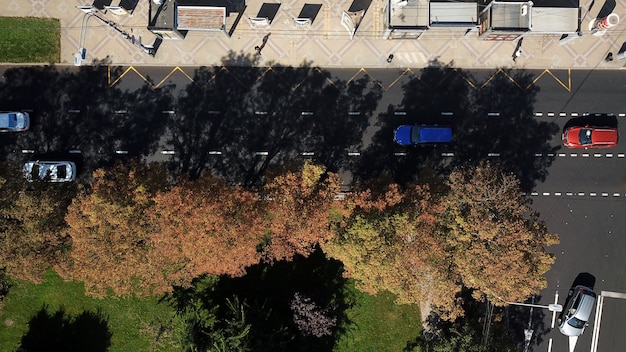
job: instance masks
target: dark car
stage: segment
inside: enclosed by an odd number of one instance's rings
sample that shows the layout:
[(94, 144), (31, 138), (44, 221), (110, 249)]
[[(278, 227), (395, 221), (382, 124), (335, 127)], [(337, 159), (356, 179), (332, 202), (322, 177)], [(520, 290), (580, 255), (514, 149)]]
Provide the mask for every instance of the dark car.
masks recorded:
[(451, 142), (452, 136), (452, 131), (450, 127), (419, 125), (402, 125), (394, 130), (394, 140), (397, 144), (405, 146), (414, 145), (426, 144), (447, 143)]
[(572, 148), (611, 148), (616, 146), (618, 142), (618, 132), (617, 128), (611, 127), (596, 127), (587, 125), (585, 126), (573, 126), (565, 129), (562, 136), (562, 140), (565, 147)]
[(589, 287), (578, 285), (570, 289), (564, 306), (558, 321), (560, 332), (567, 336), (577, 336), (581, 335), (588, 324), (588, 321), (595, 305), (596, 301), (596, 294)]

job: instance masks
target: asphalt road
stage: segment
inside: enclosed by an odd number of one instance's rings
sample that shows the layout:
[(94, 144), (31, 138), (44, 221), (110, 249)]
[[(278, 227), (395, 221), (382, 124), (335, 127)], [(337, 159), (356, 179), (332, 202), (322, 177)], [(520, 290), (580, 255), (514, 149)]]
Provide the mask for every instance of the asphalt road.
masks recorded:
[[(533, 207), (547, 223), (549, 231), (559, 234), (561, 243), (549, 249), (556, 254), (557, 261), (547, 275), (548, 287), (541, 292), (539, 304), (554, 303), (555, 292), (559, 293), (559, 303), (563, 304), (569, 288), (579, 273), (589, 273), (595, 277), (595, 291), (626, 292), (624, 249), (626, 245), (626, 217), (624, 211), (626, 204), (626, 142), (611, 150), (572, 150), (561, 148), (560, 136), (558, 132), (550, 143), (558, 150), (552, 155), (535, 156), (553, 158), (545, 181), (538, 184), (531, 195)], [(518, 84), (513, 77), (516, 72), (487, 70), (483, 71), (463, 71), (464, 78), (472, 89), (483, 89), (496, 75), (504, 75), (521, 89), (538, 89), (533, 109), (537, 120), (556, 123), (561, 130), (571, 118), (586, 112), (610, 112), (616, 114), (620, 134), (626, 137), (626, 71), (527, 71), (532, 83)], [(174, 83), (179, 89), (190, 83), (194, 68), (138, 67), (122, 71), (121, 75), (111, 75), (110, 82), (124, 89), (137, 89), (148, 79), (154, 87)], [(385, 92), (378, 106), (378, 112), (386, 111), (388, 104), (399, 104), (403, 96), (402, 84), (419, 73), (419, 70), (374, 70), (330, 69), (331, 74), (347, 81), (367, 74), (376, 79)], [(626, 334), (621, 333), (626, 322), (626, 300), (607, 297), (602, 314), (601, 327), (597, 333), (597, 351), (608, 352), (621, 351), (626, 344)], [(555, 329), (542, 332), (533, 338), (533, 351), (568, 351), (567, 339)], [(591, 349), (595, 318), (578, 342), (576, 352)], [(364, 140), (368, 141), (376, 130), (375, 121), (370, 121), (371, 127), (367, 129)], [(543, 322), (548, 328), (551, 323), (551, 314), (547, 310)], [(535, 155), (534, 146), (528, 145), (528, 153)], [(157, 152), (155, 158), (165, 157)]]
[[(599, 294), (603, 291), (626, 292), (624, 249), (626, 245), (626, 217), (624, 211), (626, 204), (626, 144), (608, 150), (580, 150), (558, 149), (545, 181), (537, 185), (532, 196), (534, 209), (540, 213), (551, 232), (559, 234), (561, 243), (549, 249), (556, 254), (556, 262), (547, 274), (548, 287), (541, 292), (539, 304), (554, 304), (555, 294), (559, 294), (559, 303), (563, 304), (569, 288), (580, 273), (590, 273), (596, 279), (594, 289)], [(537, 120), (556, 123), (562, 129), (569, 119), (586, 112), (616, 113), (620, 135), (626, 136), (625, 120), (626, 106), (626, 73), (619, 71), (545, 71), (529, 71), (534, 80), (531, 86), (525, 85), (519, 89), (539, 88), (533, 110), (537, 113)], [(621, 332), (626, 319), (626, 299), (607, 298), (602, 309), (601, 328), (594, 333), (595, 316), (591, 318), (590, 325), (577, 342), (575, 351), (609, 352), (620, 351), (626, 344), (626, 335)], [(385, 111), (388, 105), (400, 103), (403, 93), (401, 85), (420, 70), (381, 70), (329, 70), (333, 75), (346, 80), (354, 79), (367, 74), (379, 81), (385, 93), (379, 104), (378, 112)], [(556, 329), (548, 330), (532, 337), (533, 351), (569, 351), (568, 339)], [(170, 74), (165, 82), (180, 85), (188, 84), (191, 71), (187, 69), (173, 71), (167, 68), (141, 68), (140, 70), (157, 81)], [(478, 90), (496, 75), (513, 75), (509, 72), (465, 71), (469, 85)], [(125, 79), (119, 81), (121, 88), (141, 84), (139, 79)], [(553, 315), (546, 310), (543, 325), (549, 328)], [(559, 133), (551, 143), (556, 147), (561, 145)], [(367, 141), (376, 129), (371, 127), (364, 137)], [(592, 338), (596, 339), (596, 349), (592, 350)], [(533, 146), (528, 146), (529, 153), (534, 153)]]

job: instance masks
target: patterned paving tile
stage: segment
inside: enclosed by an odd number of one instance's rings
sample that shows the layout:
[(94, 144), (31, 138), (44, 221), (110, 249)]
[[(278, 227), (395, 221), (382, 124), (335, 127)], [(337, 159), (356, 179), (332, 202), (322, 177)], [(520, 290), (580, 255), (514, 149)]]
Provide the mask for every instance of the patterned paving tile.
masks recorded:
[[(164, 41), (155, 57), (150, 57), (123, 37), (119, 32), (94, 18), (89, 20), (85, 40), (89, 60), (110, 57), (114, 63), (122, 65), (218, 65), (229, 52), (251, 54), (265, 34), (272, 33), (258, 61), (259, 65), (276, 62), (286, 65), (297, 65), (308, 59), (315, 65), (334, 67), (425, 67), (430, 60), (453, 61), (464, 67), (513, 67), (512, 56), (515, 42), (486, 42), (478, 39), (475, 32), (466, 37), (461, 29), (431, 29), (418, 40), (382, 40), (384, 0), (373, 0), (353, 40), (340, 22), (342, 12), (350, 7), (352, 0), (283, 0), (274, 21), (267, 29), (252, 28), (246, 18), (256, 16), (263, 0), (250, 0), (241, 20), (231, 38), (221, 33), (192, 32), (183, 41)], [(625, 64), (617, 60), (608, 63), (603, 60), (609, 51), (616, 52), (626, 40), (626, 25), (623, 21), (602, 36), (596, 37), (586, 33), (580, 38), (563, 45), (558, 35), (527, 35), (524, 39), (523, 54), (515, 67), (540, 68), (618, 68)], [(62, 29), (62, 63), (70, 65), (79, 46), (83, 13), (74, 7), (90, 3), (83, 0), (6, 0), (0, 2), (0, 13), (6, 16), (32, 16), (60, 18)], [(113, 22), (122, 31), (132, 34), (144, 43), (152, 43), (156, 37), (146, 29), (149, 1), (139, 1), (132, 16), (118, 16), (111, 13), (102, 14), (103, 18)], [(310, 28), (296, 28), (292, 21), (300, 12), (305, 3), (317, 3), (323, 5)], [(587, 12), (591, 0), (581, 2), (584, 16), (583, 28), (601, 9), (600, 3), (596, 4)], [(616, 12), (626, 7), (626, 0), (616, 0)], [(391, 52), (395, 57), (391, 64), (385, 60)]]

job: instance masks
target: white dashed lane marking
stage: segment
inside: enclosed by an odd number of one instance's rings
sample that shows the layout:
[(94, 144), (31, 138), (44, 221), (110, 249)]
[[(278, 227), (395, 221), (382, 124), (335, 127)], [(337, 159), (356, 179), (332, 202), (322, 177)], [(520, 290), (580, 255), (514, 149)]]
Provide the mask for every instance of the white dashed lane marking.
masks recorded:
[(626, 193), (612, 192), (614, 193), (606, 192), (543, 192), (533, 191), (529, 193), (525, 192), (522, 192), (522, 195), (527, 196), (529, 195), (533, 197), (538, 197), (542, 196), (547, 197), (568, 197), (572, 198), (587, 197), (612, 197), (616, 198), (621, 197), (626, 197)]

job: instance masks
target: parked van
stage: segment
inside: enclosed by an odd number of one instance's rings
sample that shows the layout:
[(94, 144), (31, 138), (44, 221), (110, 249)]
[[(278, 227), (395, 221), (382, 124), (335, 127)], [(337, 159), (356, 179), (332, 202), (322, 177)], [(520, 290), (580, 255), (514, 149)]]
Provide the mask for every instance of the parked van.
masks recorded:
[(451, 142), (452, 136), (452, 131), (450, 127), (438, 126), (416, 125), (402, 125), (394, 130), (394, 141), (400, 145), (404, 146), (426, 144), (447, 143)]

